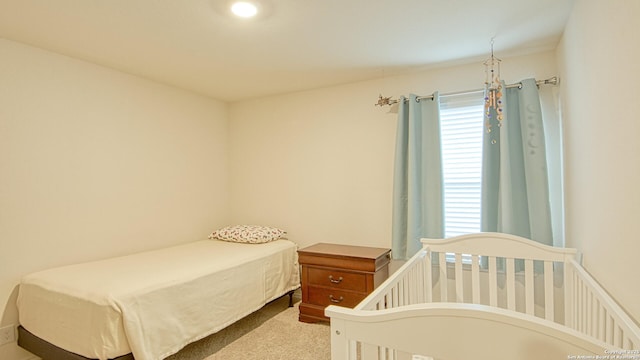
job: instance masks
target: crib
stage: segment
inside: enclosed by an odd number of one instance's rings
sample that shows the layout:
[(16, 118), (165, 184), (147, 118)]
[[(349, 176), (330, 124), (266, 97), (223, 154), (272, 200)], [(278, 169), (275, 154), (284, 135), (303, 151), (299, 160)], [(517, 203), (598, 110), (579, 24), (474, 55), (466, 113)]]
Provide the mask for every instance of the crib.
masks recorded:
[(577, 262), (575, 249), (550, 247), (521, 237), (498, 233), (478, 233), (446, 239), (422, 239), (423, 248), (374, 291), (353, 309), (331, 305), (324, 311), (331, 321), (331, 360), (407, 360), (570, 359), (640, 359), (640, 328), (592, 277)]

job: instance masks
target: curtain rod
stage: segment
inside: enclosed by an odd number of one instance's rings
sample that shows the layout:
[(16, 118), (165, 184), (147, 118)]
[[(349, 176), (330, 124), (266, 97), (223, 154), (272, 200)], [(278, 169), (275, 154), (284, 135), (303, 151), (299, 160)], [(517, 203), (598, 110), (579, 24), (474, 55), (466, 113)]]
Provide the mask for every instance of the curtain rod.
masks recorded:
[[(391, 97), (384, 97), (380, 94), (378, 101), (374, 106), (379, 106), (392, 105), (397, 103), (400, 101), (397, 99), (391, 99)], [(536, 86), (545, 85), (559, 85), (559, 77), (555, 76), (544, 80), (540, 80), (536, 81)], [(457, 95), (475, 92), (484, 91), (484, 89), (477, 89), (473, 90), (469, 90), (449, 93), (442, 94), (441, 96), (446, 96)], [(506, 88), (514, 88), (516, 87), (521, 88), (522, 86), (522, 82), (515, 83), (506, 85)], [(416, 97), (417, 101), (424, 99), (432, 99), (435, 97), (432, 95), (428, 95), (424, 96), (420, 96)]]

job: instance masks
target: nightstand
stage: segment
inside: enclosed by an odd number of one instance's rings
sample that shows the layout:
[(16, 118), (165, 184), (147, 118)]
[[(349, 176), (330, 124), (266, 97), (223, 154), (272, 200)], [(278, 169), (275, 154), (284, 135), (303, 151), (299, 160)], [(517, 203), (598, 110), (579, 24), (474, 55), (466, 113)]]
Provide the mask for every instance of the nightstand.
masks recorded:
[(353, 308), (389, 276), (390, 249), (343, 245), (324, 243), (320, 243), (298, 250), (299, 263), (302, 267), (301, 279), (302, 301), (300, 305), (299, 321), (308, 322), (329, 321), (324, 315), (324, 309), (329, 305), (336, 305)]

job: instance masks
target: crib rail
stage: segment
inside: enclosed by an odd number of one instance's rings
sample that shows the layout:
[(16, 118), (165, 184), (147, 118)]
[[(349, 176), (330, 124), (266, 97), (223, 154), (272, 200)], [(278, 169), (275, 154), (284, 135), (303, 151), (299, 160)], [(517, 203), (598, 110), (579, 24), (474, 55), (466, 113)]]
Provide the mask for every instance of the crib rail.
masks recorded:
[[(427, 252), (427, 270), (436, 269), (435, 276), (426, 275), (433, 280), (432, 284), (427, 284), (427, 302), (448, 302), (482, 304), (528, 314), (559, 323), (563, 322), (562, 317), (557, 316), (556, 302), (563, 302), (562, 297), (556, 295), (554, 283), (561, 283), (563, 275), (563, 264), (574, 258), (576, 251), (571, 249), (551, 247), (512, 235), (495, 233), (483, 233), (462, 236), (445, 240), (437, 239), (423, 239), (424, 248)], [(454, 261), (448, 262), (447, 257)]]
[[(440, 313), (435, 309), (443, 309), (459, 303), (461, 310), (494, 309), (500, 316), (509, 314), (520, 321), (545, 325), (555, 329), (562, 329), (585, 342), (596, 344), (602, 348), (632, 350), (636, 356), (640, 353), (640, 328), (590, 275), (575, 260), (576, 250), (551, 247), (511, 235), (491, 233), (481, 233), (446, 239), (423, 239), (424, 247), (372, 293), (353, 309), (345, 309), (330, 305), (325, 312), (331, 318), (332, 336), (332, 359), (377, 359), (381, 360), (428, 359), (428, 357), (413, 357), (416, 352), (407, 351), (401, 340), (378, 341), (380, 336), (354, 330), (366, 322), (368, 328), (374, 322), (385, 321), (388, 313), (398, 314), (413, 308), (429, 309), (430, 314)], [(421, 333), (435, 324), (431, 322), (418, 328)], [(387, 332), (383, 337), (395, 338), (401, 335)], [(391, 323), (379, 325), (391, 327)]]
[(427, 276), (427, 272), (426, 251), (421, 250), (395, 272), (393, 277), (391, 277), (384, 282), (372, 293), (357, 305), (354, 310), (380, 310), (427, 302), (426, 300), (428, 283)]
[(635, 350), (640, 349), (640, 330), (638, 326), (627, 314), (584, 268), (578, 264), (574, 259), (567, 264), (567, 283), (565, 284), (566, 296), (571, 298), (568, 302), (573, 305), (567, 308), (565, 325), (573, 329), (598, 339), (612, 346), (627, 350)]
[(585, 359), (605, 358), (603, 350), (607, 344), (586, 338), (576, 331), (546, 320), (506, 310), (483, 305), (448, 303), (432, 303), (428, 304), (417, 304), (377, 311), (360, 311), (337, 306), (329, 306), (326, 312), (331, 318), (332, 360), (414, 360), (459, 359), (489, 360), (502, 359), (534, 360), (547, 359), (567, 359), (572, 353)]

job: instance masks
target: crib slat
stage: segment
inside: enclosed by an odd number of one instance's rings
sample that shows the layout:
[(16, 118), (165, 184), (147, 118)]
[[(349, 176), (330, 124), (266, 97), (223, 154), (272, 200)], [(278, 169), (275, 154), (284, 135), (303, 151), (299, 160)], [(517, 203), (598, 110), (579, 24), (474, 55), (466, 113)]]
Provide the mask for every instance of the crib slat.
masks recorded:
[(513, 258), (506, 258), (506, 275), (507, 297), (507, 308), (514, 311), (516, 310), (515, 291), (515, 263)]
[(439, 274), (440, 292), (441, 290), (440, 297), (440, 301), (444, 302), (448, 302), (447, 285), (448, 285), (446, 265), (446, 254), (443, 252), (439, 252)]
[(580, 317), (582, 319), (581, 323), (580, 330), (581, 331), (586, 334), (587, 332), (587, 316), (588, 312), (587, 307), (587, 299), (588, 295), (587, 290), (588, 290), (587, 286), (588, 285), (583, 282), (582, 283), (582, 290), (580, 296), (581, 299), (580, 304), (580, 308), (581, 312)]
[(613, 340), (613, 322), (612, 318), (608, 315), (606, 319), (605, 328), (605, 339), (604, 341), (609, 344), (612, 344)]
[[(388, 360), (388, 356), (387, 355), (389, 350), (387, 348), (380, 346), (378, 346), (378, 355), (377, 359), (380, 360)], [(369, 358), (368, 355), (364, 354), (363, 355), (362, 359), (367, 359)]]
[(576, 303), (577, 309), (576, 328), (577, 330), (582, 332), (583, 324), (583, 311), (584, 297), (583, 299), (584, 293), (584, 287), (581, 281), (578, 278), (578, 287)]
[(544, 261), (544, 274), (545, 310), (545, 317), (547, 320), (554, 321), (554, 289), (553, 268), (554, 264), (550, 261)]
[(564, 311), (563, 318), (564, 325), (569, 327), (573, 329), (573, 307), (575, 295), (573, 289), (573, 276), (574, 272), (572, 263), (565, 262), (563, 265), (563, 293)]
[(622, 337), (621, 335), (622, 331), (618, 325), (614, 326), (614, 332), (613, 345), (619, 347), (623, 346), (622, 345)]
[(354, 357), (353, 360), (362, 359), (384, 359), (383, 354), (384, 348), (377, 346), (369, 344), (364, 343), (360, 343), (360, 352), (359, 357)]
[(424, 303), (424, 290), (423, 292), (424, 286), (424, 269), (421, 262), (416, 268), (418, 272), (416, 276), (415, 282), (415, 294), (416, 302), (419, 303)]
[(584, 319), (583, 326), (583, 333), (588, 333), (589, 330), (590, 320), (589, 316), (590, 312), (590, 306), (589, 308), (591, 297), (591, 293), (589, 290), (588, 284), (584, 283), (584, 296), (583, 315)]
[(420, 266), (420, 263), (417, 263), (414, 267), (414, 279), (411, 287), (411, 291), (414, 303), (423, 303), (424, 301), (422, 294), (423, 279), (422, 278), (423, 271)]
[(529, 259), (525, 259), (525, 309), (526, 313), (530, 315), (534, 315), (534, 279), (533, 260)]
[(575, 324), (575, 330), (576, 330), (580, 331), (581, 323), (582, 293), (582, 285), (579, 278), (576, 276), (575, 286), (576, 288), (574, 304), (575, 310), (575, 316), (574, 320)]
[(490, 256), (488, 259), (489, 283), (489, 302), (490, 306), (497, 307), (497, 274), (496, 257)]
[(472, 300), (474, 304), (480, 304), (480, 282), (479, 277), (480, 273), (479, 268), (479, 256), (476, 255), (472, 255), (472, 266), (471, 270), (472, 284), (472, 296), (473, 296)]
[(398, 306), (401, 306), (406, 305), (405, 295), (405, 291), (406, 277), (404, 281), (399, 283), (398, 286)]
[(405, 286), (405, 303), (406, 305), (413, 304), (416, 302), (415, 293), (414, 289), (417, 289), (416, 282), (416, 276), (415, 271), (412, 271), (409, 275), (407, 284)]
[(573, 327), (575, 330), (579, 330), (579, 313), (581, 300), (580, 295), (580, 280), (578, 275), (576, 271), (574, 274), (574, 298), (573, 305), (574, 309), (573, 314), (574, 312), (573, 323)]
[(425, 303), (425, 289), (427, 284), (425, 280), (424, 261), (421, 261), (417, 264), (418, 278), (417, 280), (419, 288), (417, 292), (418, 303)]
[(362, 351), (360, 350), (362, 347), (362, 343), (354, 340), (350, 340), (349, 343), (349, 358), (350, 360), (354, 360), (358, 359), (358, 354)]
[(416, 276), (415, 271), (411, 271), (409, 274), (407, 283), (405, 285), (405, 305), (414, 304), (416, 299), (415, 298), (415, 293), (414, 289), (416, 289), (416, 282), (415, 280)]
[(399, 289), (394, 286), (389, 294), (389, 307), (392, 308), (396, 307), (397, 301), (396, 291)]
[(599, 313), (601, 305), (597, 296), (594, 296), (592, 306), (592, 310), (590, 316), (591, 320), (592, 318), (590, 332), (589, 334), (593, 337), (597, 337), (598, 335), (598, 329)]
[(424, 287), (426, 302), (430, 304), (433, 300), (433, 290), (432, 259), (431, 261), (432, 251), (427, 251), (425, 258), (425, 264), (426, 262), (425, 269), (425, 289)]
[(594, 322), (595, 317), (595, 313), (594, 312), (596, 307), (595, 303), (597, 300), (593, 298), (593, 293), (589, 291), (587, 295), (587, 329), (586, 334), (592, 336), (593, 336), (594, 332), (595, 320)]
[(462, 254), (456, 252), (455, 257), (455, 270), (456, 298), (456, 302), (460, 303), (464, 303), (463, 284), (463, 279), (462, 258)]
[(605, 341), (605, 328), (606, 314), (606, 310), (601, 304), (599, 309), (598, 324), (598, 329), (597, 338), (602, 341)]
[(565, 320), (565, 324), (575, 330), (577, 330), (576, 316), (577, 308), (577, 283), (576, 285), (577, 279), (577, 273), (575, 270), (571, 270), (571, 286), (572, 288), (570, 292), (571, 294), (571, 301), (569, 302), (565, 299), (565, 306), (570, 306), (570, 310), (572, 310), (568, 312), (571, 314), (570, 323)]

